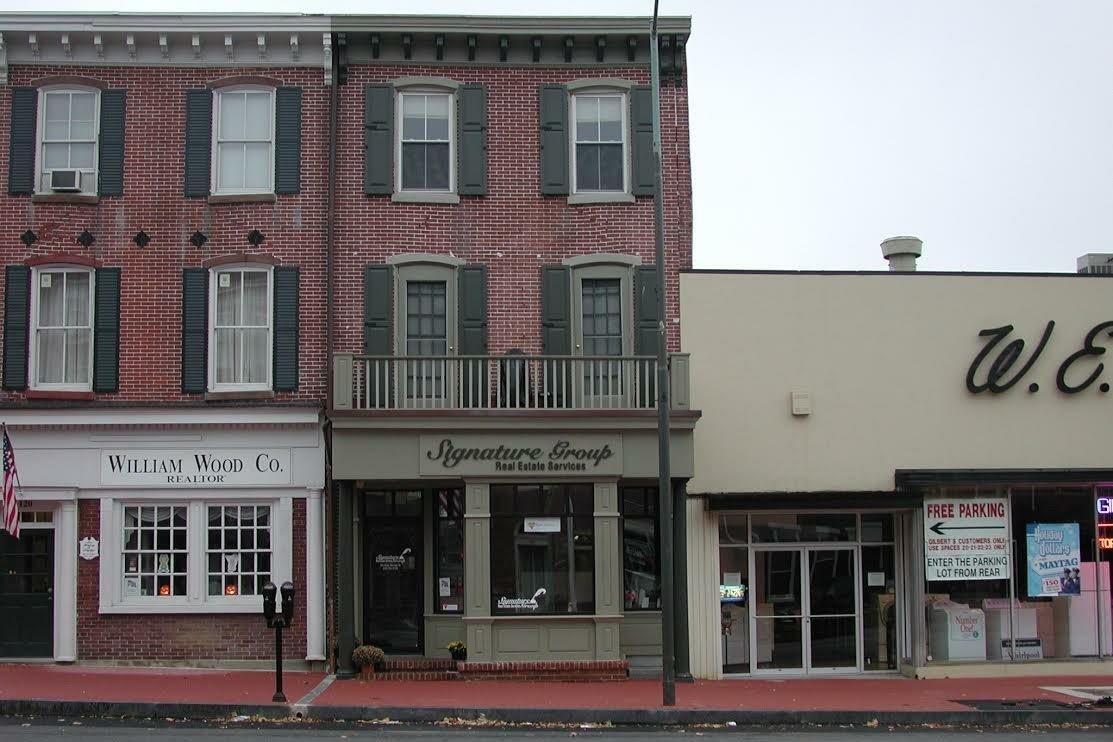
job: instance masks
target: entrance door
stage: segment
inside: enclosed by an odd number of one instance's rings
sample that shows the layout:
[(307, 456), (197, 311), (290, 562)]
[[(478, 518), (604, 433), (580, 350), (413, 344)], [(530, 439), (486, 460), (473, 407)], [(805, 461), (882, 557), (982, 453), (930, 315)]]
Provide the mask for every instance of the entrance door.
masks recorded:
[(380, 647), (389, 653), (421, 653), (423, 629), (422, 580), (422, 523), (420, 519), (396, 517), (369, 520), (365, 542), (366, 574), (364, 595), (365, 641)]
[(53, 625), (54, 531), (49, 529), (24, 529), (17, 540), (6, 532), (0, 533), (0, 657), (53, 657)]
[(857, 551), (852, 547), (817, 546), (780, 549), (754, 549), (753, 634), (755, 638), (752, 660), (755, 673), (814, 673), (858, 671), (859, 613)]

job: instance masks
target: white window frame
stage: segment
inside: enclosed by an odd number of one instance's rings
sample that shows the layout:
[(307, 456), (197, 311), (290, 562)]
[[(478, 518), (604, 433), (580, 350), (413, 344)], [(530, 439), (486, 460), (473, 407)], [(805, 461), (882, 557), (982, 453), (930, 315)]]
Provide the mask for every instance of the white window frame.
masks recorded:
[[(93, 268), (82, 266), (60, 264), (31, 268), (31, 315), (29, 321), (29, 375), (28, 384), (30, 389), (46, 391), (91, 391), (94, 372), (95, 322), (95, 309), (96, 273)], [(39, 365), (38, 361), (39, 349), (39, 334), (40, 284), (42, 275), (56, 275), (69, 273), (85, 273), (89, 275), (89, 289), (88, 326), (90, 339), (88, 360), (89, 376), (85, 383), (38, 383)]]
[[(455, 91), (438, 88), (415, 87), (396, 91), (395, 112), (395, 163), (396, 161), (394, 191), (399, 194), (444, 194), (455, 195), (457, 191), (457, 168), (456, 164), (457, 152), (456, 109), (457, 103)], [(429, 96), (434, 95), (447, 97), (448, 105), (448, 118), (449, 172), (447, 189), (403, 189), (403, 102), (405, 97), (413, 95)], [(441, 140), (419, 140), (423, 142), (438, 142)]]
[[(208, 505), (265, 505), (271, 508), (271, 581), (277, 584), (293, 579), (293, 496), (268, 497), (258, 492), (209, 492), (205, 498), (184, 498), (181, 492), (130, 492), (125, 496), (100, 498), (100, 535), (99, 612), (133, 614), (199, 614), (260, 613), (262, 604), (260, 595), (207, 595), (208, 572), (207, 565)], [(125, 596), (123, 589), (124, 565), (122, 561), (124, 517), (124, 507), (184, 505), (187, 509), (187, 593), (182, 596)]]
[[(577, 89), (570, 94), (569, 115), (569, 132), (570, 154), (569, 172), (571, 180), (569, 194), (603, 198), (626, 195), (631, 193), (631, 135), (629, 121), (629, 96), (626, 90), (603, 88)], [(584, 98), (618, 98), (621, 118), (620, 129), (622, 136), (622, 158), (623, 170), (621, 190), (582, 190), (578, 188), (577, 165), (577, 151), (578, 141), (576, 121), (578, 100)]]
[(38, 89), (37, 104), (35, 190), (35, 194), (51, 194), (60, 193), (50, 189), (50, 174), (53, 170), (47, 168), (45, 163), (46, 127), (46, 110), (48, 97), (53, 94), (92, 94), (94, 99), (93, 122), (94, 135), (92, 140), (51, 140), (59, 142), (90, 142), (93, 146), (93, 168), (63, 168), (79, 170), (82, 174), (80, 191), (71, 192), (67, 195), (96, 195), (98, 191), (99, 173), (100, 111), (101, 98), (99, 89), (85, 86), (63, 85), (42, 87)]
[[(209, 272), (208, 341), (208, 366), (209, 392), (260, 391), (268, 391), (273, 388), (274, 298), (274, 276), (273, 265), (248, 264), (215, 265)], [(261, 272), (267, 274), (267, 310), (266, 315), (268, 336), (266, 355), (267, 373), (265, 382), (249, 383), (216, 383), (216, 346), (215, 342), (217, 313), (217, 293), (219, 274), (228, 272)]]
[[(211, 129), (212, 133), (211, 156), (211, 191), (213, 195), (273, 194), (275, 189), (274, 183), (275, 177), (276, 117), (276, 96), (274, 87), (252, 85), (254, 86), (233, 86), (214, 90)], [(270, 151), (268, 159), (269, 176), (264, 187), (220, 188), (219, 184), (220, 174), (220, 125), (223, 96), (230, 94), (244, 94), (247, 93), (268, 93), (270, 101), (269, 112), (270, 140), (226, 140), (230, 142), (254, 142), (269, 141)], [(243, 162), (246, 170), (246, 156)]]

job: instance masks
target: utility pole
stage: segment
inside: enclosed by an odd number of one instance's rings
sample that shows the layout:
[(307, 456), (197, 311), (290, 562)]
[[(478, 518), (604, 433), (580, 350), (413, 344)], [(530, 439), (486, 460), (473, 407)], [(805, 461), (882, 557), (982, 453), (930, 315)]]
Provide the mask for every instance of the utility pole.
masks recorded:
[(657, 381), (658, 434), (659, 454), (658, 510), (661, 524), (660, 542), (662, 550), (661, 571), (662, 646), (662, 703), (666, 706), (674, 706), (676, 701), (675, 684), (675, 640), (673, 540), (673, 502), (670, 465), (670, 373), (668, 368), (664, 248), (660, 82), (660, 73), (657, 29), (658, 11), (658, 0), (654, 0), (654, 9), (650, 32), (650, 50), (653, 146), (655, 163), (654, 213), (655, 219), (655, 258), (658, 278), (657, 297), (658, 318)]

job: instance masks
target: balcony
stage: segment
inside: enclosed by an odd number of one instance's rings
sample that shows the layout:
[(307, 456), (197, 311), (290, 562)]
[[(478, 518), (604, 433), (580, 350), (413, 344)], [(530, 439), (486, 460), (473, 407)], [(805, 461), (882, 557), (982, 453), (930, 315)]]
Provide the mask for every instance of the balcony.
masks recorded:
[[(563, 356), (529, 355), (513, 352), (497, 356), (377, 356), (334, 353), (334, 410), (364, 411), (439, 410), (594, 411), (621, 411), (656, 410), (656, 356)], [(670, 354), (672, 409), (689, 409), (689, 355)]]

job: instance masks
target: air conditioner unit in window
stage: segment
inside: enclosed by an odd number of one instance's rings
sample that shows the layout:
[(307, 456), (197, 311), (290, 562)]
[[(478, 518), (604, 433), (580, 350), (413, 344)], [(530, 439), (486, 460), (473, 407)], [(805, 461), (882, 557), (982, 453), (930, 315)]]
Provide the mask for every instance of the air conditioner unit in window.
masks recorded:
[(77, 170), (52, 170), (50, 176), (50, 188), (54, 191), (80, 191), (80, 186), (81, 172)]

